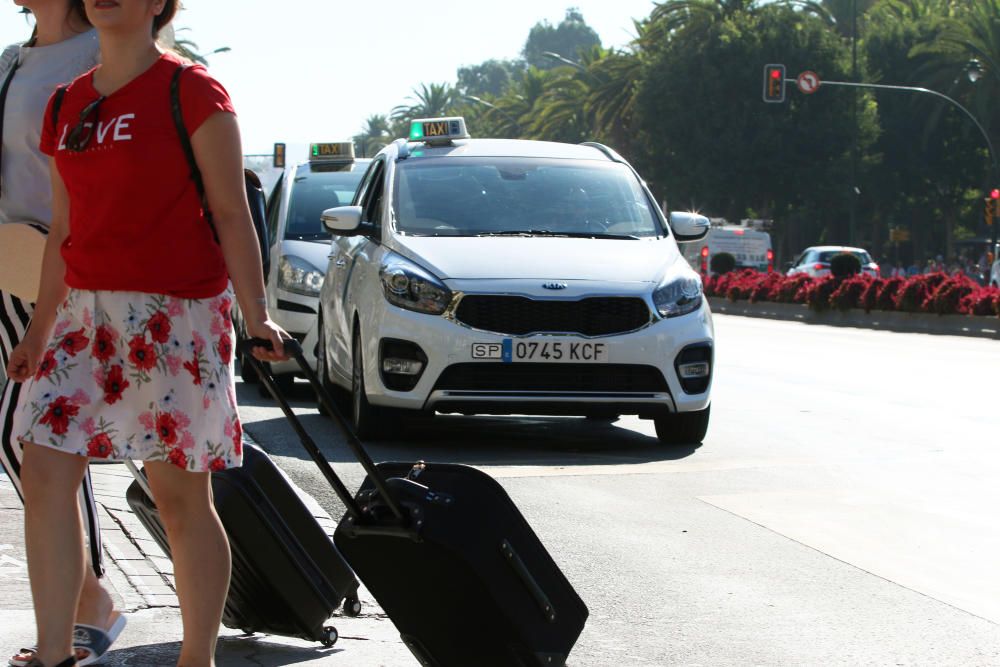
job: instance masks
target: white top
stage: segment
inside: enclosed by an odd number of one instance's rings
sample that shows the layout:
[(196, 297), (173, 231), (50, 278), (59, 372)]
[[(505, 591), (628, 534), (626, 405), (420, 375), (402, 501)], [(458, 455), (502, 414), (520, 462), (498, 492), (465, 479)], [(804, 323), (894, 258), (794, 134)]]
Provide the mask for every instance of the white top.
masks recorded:
[(51, 189), (49, 171), (49, 158), (40, 152), (39, 147), (43, 118), (48, 100), (57, 86), (71, 81), (97, 64), (99, 49), (96, 31), (92, 29), (59, 43), (38, 47), (13, 45), (4, 50), (0, 60), (0, 86), (16, 59), (20, 63), (9, 88), (4, 112), (1, 161), (0, 223), (34, 221), (49, 225), (51, 218)]

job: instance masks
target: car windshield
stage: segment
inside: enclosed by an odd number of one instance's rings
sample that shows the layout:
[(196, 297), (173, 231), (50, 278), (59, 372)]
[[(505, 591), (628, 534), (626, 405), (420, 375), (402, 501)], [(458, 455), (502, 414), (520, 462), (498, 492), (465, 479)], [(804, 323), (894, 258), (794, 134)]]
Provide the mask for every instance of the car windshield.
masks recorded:
[(402, 234), (426, 236), (479, 236), (500, 235), (559, 236), (627, 239), (664, 236), (666, 232), (651, 207), (651, 203), (636, 177), (625, 165), (609, 162), (530, 158), (481, 158), (448, 157), (411, 159), (400, 163), (397, 170), (394, 207), (397, 231)]
[(853, 251), (835, 250), (833, 251), (823, 251), (819, 253), (819, 262), (829, 263), (834, 256), (847, 252), (848, 252), (858, 258), (862, 265), (868, 264), (872, 262), (870, 255), (864, 251)]
[(364, 165), (353, 165), (346, 169), (342, 167), (337, 169), (321, 170), (314, 167), (308, 170), (299, 169), (292, 188), (285, 231), (285, 239), (308, 240), (322, 240), (331, 238), (330, 232), (321, 224), (320, 217), (323, 211), (329, 208), (350, 205), (358, 185), (364, 174)]

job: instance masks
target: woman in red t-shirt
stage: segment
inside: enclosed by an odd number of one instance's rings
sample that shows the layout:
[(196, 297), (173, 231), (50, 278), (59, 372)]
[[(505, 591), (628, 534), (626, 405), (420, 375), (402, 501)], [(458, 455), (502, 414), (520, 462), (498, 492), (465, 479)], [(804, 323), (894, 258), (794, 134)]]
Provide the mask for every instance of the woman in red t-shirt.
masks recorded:
[(259, 252), (245, 196), (239, 129), (227, 92), (199, 66), (188, 67), (180, 77), (180, 104), (215, 224), (206, 219), (171, 113), (170, 81), (183, 61), (156, 48), (155, 36), (177, 11), (177, 0), (85, 0), (87, 15), (98, 31), (102, 64), (71, 82), (53, 119), (54, 103), (50, 99), (40, 148), (52, 157), (53, 215), (45, 253), (39, 296), (30, 330), (11, 356), (7, 375), (26, 385), (14, 429), (25, 446), (22, 473), (25, 491), (26, 543), (39, 637), (34, 667), (69, 667), (74, 615), (83, 575), (82, 533), (75, 495), (89, 457), (142, 460), (170, 541), (184, 630), (180, 665), (211, 665), (230, 573), (229, 545), (211, 501), (210, 472), (241, 465), (241, 431), (233, 381), (231, 305), (237, 300), (251, 336), (271, 340), (274, 351), (256, 348), (252, 354), (265, 362), (285, 359), (282, 330), (268, 318)]

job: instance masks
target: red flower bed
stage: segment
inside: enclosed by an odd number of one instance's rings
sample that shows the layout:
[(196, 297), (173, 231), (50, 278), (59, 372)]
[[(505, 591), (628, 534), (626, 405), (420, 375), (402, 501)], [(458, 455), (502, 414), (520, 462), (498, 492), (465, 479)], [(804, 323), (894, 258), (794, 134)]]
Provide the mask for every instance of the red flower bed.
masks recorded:
[(962, 299), (977, 289), (978, 285), (964, 275), (960, 275), (945, 280), (938, 287), (927, 299), (924, 309), (929, 312), (933, 312), (941, 315), (958, 313)]
[(920, 275), (909, 278), (874, 279), (867, 275), (861, 274), (839, 279), (832, 276), (816, 279), (804, 274), (788, 276), (773, 272), (761, 273), (748, 268), (740, 271), (704, 278), (703, 283), (706, 296), (724, 297), (731, 301), (748, 300), (752, 303), (764, 301), (784, 303), (803, 303), (818, 311), (834, 308), (844, 311), (861, 307), (867, 312), (874, 310), (952, 314), (967, 314), (983, 316), (1000, 315), (1000, 289), (981, 287), (964, 275), (950, 277), (943, 273)]
[(972, 315), (983, 316), (1000, 315), (1000, 289), (992, 287), (980, 287), (963, 297), (959, 305), (959, 312)]
[(844, 279), (834, 290), (829, 298), (829, 305), (841, 311), (845, 311), (862, 306), (862, 297), (869, 285), (873, 283), (873, 279), (865, 274), (858, 274)]

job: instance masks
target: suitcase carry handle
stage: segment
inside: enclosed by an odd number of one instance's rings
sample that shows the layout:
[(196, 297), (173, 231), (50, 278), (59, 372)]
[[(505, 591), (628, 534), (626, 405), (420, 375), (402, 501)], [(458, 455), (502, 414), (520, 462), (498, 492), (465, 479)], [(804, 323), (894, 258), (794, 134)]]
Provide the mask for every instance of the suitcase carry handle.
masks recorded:
[[(356, 522), (364, 523), (364, 515), (354, 497), (336, 474), (329, 462), (306, 431), (277, 386), (275, 381), (262, 362), (254, 357), (250, 351), (255, 347), (272, 348), (272, 343), (267, 339), (253, 338), (240, 341), (237, 349), (251, 364), (288, 419), (305, 448)], [(294, 339), (284, 339), (283, 347), (295, 360), (316, 392), (317, 396), (340, 429), (353, 453), (362, 466), (389, 510), (400, 523), (407, 523), (408, 515), (389, 489), (383, 477), (341, 412), (304, 357), (300, 342)]]

